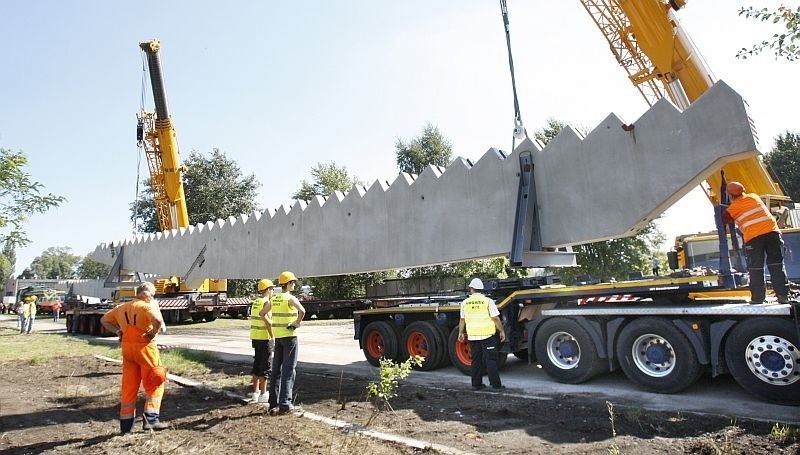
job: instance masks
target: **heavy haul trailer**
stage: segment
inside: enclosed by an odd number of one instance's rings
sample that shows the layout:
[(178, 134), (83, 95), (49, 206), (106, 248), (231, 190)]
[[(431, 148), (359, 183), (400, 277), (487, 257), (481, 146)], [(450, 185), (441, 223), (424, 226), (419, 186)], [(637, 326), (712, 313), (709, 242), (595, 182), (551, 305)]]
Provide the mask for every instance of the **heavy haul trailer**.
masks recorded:
[[(585, 382), (600, 374), (621, 368), (627, 377), (643, 389), (659, 393), (675, 393), (690, 387), (704, 372), (716, 376), (728, 373), (747, 391), (767, 401), (783, 404), (800, 405), (800, 327), (797, 323), (797, 307), (789, 304), (749, 305), (740, 298), (733, 297), (717, 276), (691, 276), (675, 278), (670, 277), (583, 286), (561, 286), (554, 277), (486, 281), (486, 294), (496, 300), (508, 339), (501, 355), (501, 365), (508, 353), (541, 365), (545, 372), (559, 382), (576, 384)], [(420, 369), (432, 370), (451, 363), (466, 374), (470, 373), (471, 357), (469, 342), (457, 342), (460, 298), (449, 297), (393, 307), (359, 311), (354, 314), (355, 335), (366, 358), (374, 366), (381, 357), (400, 361), (415, 354), (426, 358)]]

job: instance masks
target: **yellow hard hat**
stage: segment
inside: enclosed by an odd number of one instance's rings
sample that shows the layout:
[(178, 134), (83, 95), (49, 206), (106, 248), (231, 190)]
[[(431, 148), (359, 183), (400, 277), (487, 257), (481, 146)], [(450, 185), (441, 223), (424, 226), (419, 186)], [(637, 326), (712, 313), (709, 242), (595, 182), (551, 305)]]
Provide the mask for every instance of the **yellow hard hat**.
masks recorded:
[(35, 301), (36, 299), (36, 297), (32, 295), (27, 295), (22, 299), (27, 302)]
[(279, 285), (283, 285), (291, 281), (297, 281), (297, 279), (293, 273), (288, 271), (283, 271), (280, 275), (278, 279)]
[(267, 279), (262, 279), (258, 281), (257, 288), (259, 292), (262, 292), (270, 288), (274, 287), (274, 283), (271, 280)]

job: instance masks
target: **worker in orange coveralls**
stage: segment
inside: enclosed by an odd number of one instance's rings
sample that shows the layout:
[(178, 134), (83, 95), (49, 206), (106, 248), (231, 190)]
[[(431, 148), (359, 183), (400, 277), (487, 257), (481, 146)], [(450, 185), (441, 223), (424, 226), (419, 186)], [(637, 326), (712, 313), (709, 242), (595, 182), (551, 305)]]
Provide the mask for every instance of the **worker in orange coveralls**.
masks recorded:
[(159, 330), (164, 325), (160, 312), (156, 311), (151, 304), (155, 291), (154, 284), (146, 282), (136, 288), (137, 299), (119, 305), (104, 315), (101, 321), (104, 327), (120, 337), (123, 360), (120, 415), (120, 429), (123, 434), (131, 431), (134, 423), (137, 395), (141, 383), (144, 387), (146, 398), (143, 421), (143, 429), (161, 430), (168, 428), (167, 424), (159, 420), (159, 414), (166, 376), (166, 370), (161, 364), (158, 348), (154, 340)]

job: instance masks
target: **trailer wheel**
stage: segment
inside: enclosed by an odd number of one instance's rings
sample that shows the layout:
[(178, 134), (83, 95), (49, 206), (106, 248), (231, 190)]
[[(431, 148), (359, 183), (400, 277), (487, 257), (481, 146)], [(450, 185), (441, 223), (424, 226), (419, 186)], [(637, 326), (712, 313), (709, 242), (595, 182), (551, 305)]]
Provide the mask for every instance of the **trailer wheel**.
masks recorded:
[(777, 318), (756, 318), (740, 322), (732, 329), (725, 343), (725, 354), (727, 367), (738, 384), (747, 391), (767, 401), (787, 405), (800, 405), (800, 341), (795, 327), (791, 321)]
[(97, 327), (98, 321), (96, 317), (92, 316), (90, 316), (87, 325), (88, 325), (86, 333), (90, 335), (96, 335), (100, 331)]
[(72, 321), (74, 316), (70, 314), (65, 317), (66, 327), (67, 333), (71, 333), (73, 332), (72, 327)]
[[(448, 351), (450, 360), (455, 367), (463, 374), (471, 376), (472, 356), (470, 341), (458, 342), (458, 333), (459, 329), (456, 325), (450, 333), (448, 341)], [(506, 363), (508, 353), (504, 352), (498, 352), (497, 366), (499, 370), (503, 369)]]
[(377, 321), (367, 325), (362, 335), (363, 339), (363, 351), (366, 359), (372, 366), (379, 366), (381, 357), (392, 360), (396, 360), (400, 356), (399, 337), (397, 331), (392, 327), (390, 323), (383, 321)]
[(554, 318), (544, 322), (536, 332), (535, 341), (535, 355), (545, 372), (559, 382), (575, 384), (585, 382), (605, 370), (606, 366), (605, 360), (599, 357), (596, 347), (588, 332), (574, 320), (566, 318)]
[(645, 389), (658, 393), (675, 393), (690, 387), (702, 374), (702, 369), (695, 352), (686, 336), (668, 320), (656, 318), (641, 318), (633, 321), (623, 328), (620, 334), (616, 349), (621, 368), (630, 380)]
[(213, 312), (205, 312), (203, 316), (204, 320), (208, 322), (212, 322), (217, 319), (217, 315)]
[(468, 341), (460, 342), (458, 340), (459, 327), (455, 326), (451, 331), (448, 342), (448, 350), (450, 359), (453, 365), (462, 373), (470, 376), (471, 372), (472, 356), (471, 347)]
[(446, 343), (442, 335), (442, 332), (431, 323), (422, 321), (418, 321), (410, 324), (403, 332), (403, 354), (409, 357), (416, 356), (425, 357), (421, 366), (414, 366), (415, 370), (430, 371), (436, 369), (442, 361), (442, 356), (446, 355)]

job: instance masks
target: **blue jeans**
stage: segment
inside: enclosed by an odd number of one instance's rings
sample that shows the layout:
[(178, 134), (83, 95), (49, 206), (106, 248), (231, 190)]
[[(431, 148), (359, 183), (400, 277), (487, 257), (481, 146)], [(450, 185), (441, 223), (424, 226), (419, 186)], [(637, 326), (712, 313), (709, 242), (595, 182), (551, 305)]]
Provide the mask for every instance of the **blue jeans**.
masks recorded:
[(269, 409), (278, 407), (282, 410), (286, 410), (292, 408), (292, 392), (296, 371), (295, 371), (298, 355), (298, 342), (297, 337), (288, 337), (284, 338), (276, 338), (269, 387)]
[(28, 317), (23, 317), (20, 333), (26, 333), (30, 334), (32, 330), (32, 326), (35, 318), (34, 316), (30, 316)]

